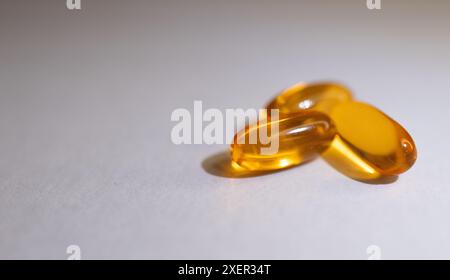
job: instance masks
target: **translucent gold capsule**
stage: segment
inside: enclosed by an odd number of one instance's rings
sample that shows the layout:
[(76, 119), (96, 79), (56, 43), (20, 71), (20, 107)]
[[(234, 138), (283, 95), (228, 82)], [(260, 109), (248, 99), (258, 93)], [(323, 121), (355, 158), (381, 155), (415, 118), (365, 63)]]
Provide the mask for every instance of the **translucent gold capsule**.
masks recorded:
[(265, 108), (272, 109), (279, 109), (281, 113), (293, 113), (309, 109), (312, 109), (327, 114), (332, 110), (334, 106), (340, 103), (352, 100), (352, 95), (350, 90), (344, 86), (336, 83), (313, 83), (309, 84), (305, 83), (299, 83), (284, 90), (269, 103)]
[[(279, 120), (272, 120), (265, 123), (259, 123), (252, 125), (246, 127), (235, 135), (233, 143), (231, 146), (231, 155), (233, 164), (240, 166), (249, 170), (262, 171), (278, 170), (300, 164), (304, 162), (312, 159), (329, 146), (335, 134), (334, 128), (331, 124), (329, 117), (319, 112), (298, 112), (300, 113), (286, 115), (281, 114)], [(269, 135), (270, 145), (267, 141), (263, 142), (259, 137), (252, 144), (250, 140), (251, 135), (259, 135), (268, 131), (273, 131), (273, 126), (277, 126), (276, 132)], [(277, 141), (276, 150), (269, 153), (265, 152), (267, 148), (275, 143)]]
[(329, 115), (336, 129), (337, 134), (329, 148), (322, 153), (323, 158), (339, 171), (352, 178), (362, 180), (373, 180), (378, 179), (384, 176), (395, 176), (408, 170), (414, 163), (416, 159), (416, 148), (413, 140), (406, 130), (398, 123), (374, 107), (365, 103), (349, 101), (339, 104), (335, 106)]

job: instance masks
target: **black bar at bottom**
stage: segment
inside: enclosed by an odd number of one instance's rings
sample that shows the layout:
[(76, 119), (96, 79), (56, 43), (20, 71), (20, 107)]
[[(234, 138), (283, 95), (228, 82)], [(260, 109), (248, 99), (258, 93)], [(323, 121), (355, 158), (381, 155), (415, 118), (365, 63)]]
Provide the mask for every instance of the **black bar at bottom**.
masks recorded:
[(0, 272), (17, 276), (53, 276), (66, 278), (70, 277), (103, 276), (122, 277), (137, 276), (150, 279), (285, 279), (300, 279), (305, 276), (325, 276), (329, 277), (344, 276), (352, 276), (362, 278), (368, 278), (390, 276), (403, 276), (411, 274), (415, 276), (430, 276), (436, 273), (443, 275), (450, 275), (450, 261), (444, 261), (319, 261), (295, 261), (291, 260), (283, 261), (264, 260), (252, 261), (247, 260), (239, 261), (234, 260), (208, 261), (157, 260), (141, 261), (105, 261), (83, 260), (81, 261), (0, 261)]

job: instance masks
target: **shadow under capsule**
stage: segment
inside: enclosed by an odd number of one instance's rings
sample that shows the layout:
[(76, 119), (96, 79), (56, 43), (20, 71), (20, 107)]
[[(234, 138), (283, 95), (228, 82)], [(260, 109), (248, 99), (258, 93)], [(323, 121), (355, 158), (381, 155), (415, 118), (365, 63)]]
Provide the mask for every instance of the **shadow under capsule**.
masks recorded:
[[(215, 176), (227, 178), (245, 178), (261, 176), (267, 175), (290, 169), (299, 165), (276, 170), (264, 171), (252, 171), (241, 167), (235, 163), (232, 162), (229, 150), (218, 153), (214, 154), (206, 158), (201, 164), (203, 169), (208, 173)], [(301, 165), (306, 164), (312, 160), (299, 164)]]
[(336, 136), (330, 145), (321, 155), (324, 160), (340, 173), (352, 179), (363, 183), (376, 185), (383, 184), (389, 184), (398, 180), (398, 175), (388, 176), (384, 175), (374, 168), (356, 153), (338, 136)]

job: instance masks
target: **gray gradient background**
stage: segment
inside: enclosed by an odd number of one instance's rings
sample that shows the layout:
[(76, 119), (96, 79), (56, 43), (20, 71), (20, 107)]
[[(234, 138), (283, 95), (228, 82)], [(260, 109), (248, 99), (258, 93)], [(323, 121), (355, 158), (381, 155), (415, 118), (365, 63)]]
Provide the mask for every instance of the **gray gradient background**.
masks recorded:
[[(382, 258), (450, 258), (450, 176), (449, 149), (450, 1), (382, 0), (382, 11), (367, 10), (364, 0), (342, 1), (217, 1), (118, 1), (82, 0), (82, 11), (67, 11), (64, 1), (1, 0), (0, 10), (0, 258), (66, 258), (66, 247), (72, 243), (81, 246), (83, 258), (291, 258), (343, 258), (366, 259), (366, 247), (374, 243), (382, 248)], [(309, 81), (331, 79), (348, 84), (359, 99), (374, 104), (405, 126), (416, 141), (419, 151), (416, 165), (391, 185), (368, 185), (344, 177), (321, 160), (269, 176), (241, 179), (222, 178), (205, 172), (201, 163), (213, 154), (226, 150), (227, 146), (187, 145), (175, 146), (170, 140), (171, 112), (180, 106), (193, 110), (193, 100), (202, 100), (206, 108), (258, 108), (281, 89), (301, 80)]]

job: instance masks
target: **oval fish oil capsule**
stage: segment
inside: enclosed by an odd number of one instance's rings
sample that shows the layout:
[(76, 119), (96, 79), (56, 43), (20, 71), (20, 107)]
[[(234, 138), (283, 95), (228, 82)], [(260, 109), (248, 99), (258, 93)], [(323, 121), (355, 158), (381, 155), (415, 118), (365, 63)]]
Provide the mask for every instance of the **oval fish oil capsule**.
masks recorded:
[(340, 103), (352, 100), (352, 95), (350, 90), (344, 86), (336, 83), (298, 83), (284, 90), (277, 96), (273, 100), (269, 102), (266, 108), (271, 109), (279, 109), (281, 113), (293, 113), (306, 110), (311, 109), (327, 114), (332, 110), (334, 106)]
[(415, 145), (413, 140), (406, 130), (398, 123), (371, 105), (359, 102), (347, 102), (336, 105), (329, 115), (336, 129), (337, 134), (329, 148), (322, 153), (322, 157), (338, 170), (342, 173), (352, 178), (360, 180), (369, 180), (378, 179), (383, 176), (395, 176), (406, 171), (414, 164), (417, 154)]
[[(281, 114), (279, 120), (273, 120), (262, 123), (257, 123), (246, 127), (235, 135), (231, 149), (232, 163), (249, 170), (260, 171), (271, 171), (285, 168), (300, 164), (306, 161), (313, 159), (329, 146), (335, 135), (334, 129), (328, 116), (319, 112), (312, 111), (307, 113), (303, 112), (285, 115)], [(258, 137), (251, 142), (252, 135), (267, 135), (266, 130), (270, 134), (267, 141), (263, 141)], [(272, 147), (271, 151), (267, 152), (268, 146)]]

